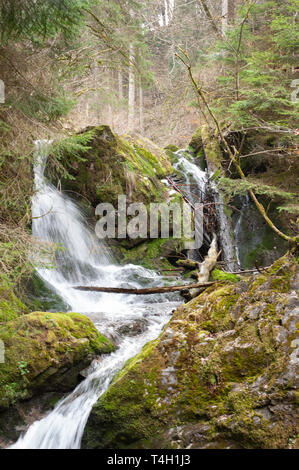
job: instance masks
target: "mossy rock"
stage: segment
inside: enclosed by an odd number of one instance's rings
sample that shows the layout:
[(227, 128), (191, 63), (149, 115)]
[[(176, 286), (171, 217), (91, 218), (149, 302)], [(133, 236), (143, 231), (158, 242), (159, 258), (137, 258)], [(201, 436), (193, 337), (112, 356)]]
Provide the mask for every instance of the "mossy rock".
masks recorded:
[(223, 271), (217, 268), (215, 268), (212, 272), (210, 278), (213, 281), (222, 281), (237, 282), (240, 280), (240, 276), (226, 272)]
[(158, 339), (145, 346), (140, 354), (129, 361), (106, 392), (93, 407), (83, 438), (83, 448), (218, 448), (228, 446), (238, 448), (288, 448), (293, 446), (297, 432), (295, 377), (296, 360), (296, 309), (299, 305), (294, 289), (298, 280), (298, 270), (296, 259), (290, 254), (278, 261), (261, 276), (244, 277), (239, 283), (223, 282), (209, 288), (195, 299), (177, 309), (171, 320)]
[(200, 151), (203, 145), (202, 133), (202, 129), (200, 126), (193, 135), (189, 144), (189, 148), (190, 146), (195, 155), (196, 154)]
[(0, 324), (15, 319), (21, 315), (28, 313), (29, 311), (28, 309), (21, 300), (19, 300), (9, 285), (2, 283), (0, 285)]
[[(158, 202), (166, 200), (167, 190), (165, 186), (160, 180), (166, 175), (172, 172), (172, 168), (166, 153), (150, 141), (139, 136), (116, 136), (108, 126), (90, 127), (81, 132), (93, 130), (95, 135), (89, 143), (90, 149), (81, 156), (83, 160), (66, 155), (60, 161), (74, 179), (62, 179), (62, 187), (80, 194), (90, 202), (93, 207), (102, 202), (112, 203), (117, 208), (118, 195), (126, 194), (128, 202), (142, 202), (146, 204), (153, 202)], [(50, 157), (48, 165), (52, 163)]]
[(37, 273), (34, 273), (29, 280), (28, 279), (25, 285), (25, 292), (23, 296), (24, 302), (31, 311), (37, 311), (37, 310), (50, 312), (54, 312), (65, 311), (69, 310), (69, 305), (57, 294), (49, 287), (46, 284), (38, 275)]
[(206, 161), (208, 168), (210, 173), (218, 171), (218, 172), (222, 172), (222, 164), (223, 156), (220, 144), (215, 134), (215, 131), (211, 130), (207, 125), (201, 127), (200, 133), (201, 132), (202, 145), (204, 149)]
[(26, 399), (42, 391), (67, 391), (73, 388), (77, 384), (80, 371), (84, 369), (97, 354), (110, 353), (113, 349), (112, 343), (97, 331), (90, 319), (83, 315), (76, 313), (64, 313), (34, 312), (17, 318), (2, 325), (0, 329), (0, 338), (4, 345), (5, 350), (4, 363), (0, 363), (0, 408), (5, 408), (21, 399)]
[(131, 263), (140, 265), (148, 269), (159, 270), (173, 270), (173, 265), (170, 260), (175, 260), (184, 249), (184, 240), (168, 238), (170, 239), (155, 239), (143, 242), (136, 246), (129, 249), (119, 243), (111, 245), (111, 248), (119, 262), (128, 264)]

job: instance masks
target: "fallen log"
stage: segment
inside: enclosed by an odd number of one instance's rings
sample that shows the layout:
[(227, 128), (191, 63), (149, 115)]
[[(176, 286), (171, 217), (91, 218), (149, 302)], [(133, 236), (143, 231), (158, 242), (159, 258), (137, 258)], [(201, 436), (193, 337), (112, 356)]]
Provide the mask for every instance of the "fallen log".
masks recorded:
[(213, 282), (208, 282), (175, 286), (158, 287), (150, 288), (131, 289), (127, 288), (105, 287), (83, 286), (75, 286), (74, 289), (84, 291), (111, 293), (125, 294), (144, 295), (171, 292), (188, 290), (189, 289), (206, 288), (216, 283), (217, 281)]

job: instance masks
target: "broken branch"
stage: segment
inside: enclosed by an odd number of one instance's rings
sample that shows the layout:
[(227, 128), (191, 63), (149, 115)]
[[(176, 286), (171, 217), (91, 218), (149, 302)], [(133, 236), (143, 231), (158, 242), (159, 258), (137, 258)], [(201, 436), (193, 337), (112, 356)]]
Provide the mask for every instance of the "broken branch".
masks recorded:
[(73, 289), (84, 291), (100, 292), (109, 293), (127, 294), (142, 295), (147, 295), (161, 293), (180, 291), (189, 290), (187, 289), (205, 288), (211, 286), (217, 282), (206, 282), (204, 283), (199, 283), (186, 285), (174, 286), (159, 287), (149, 288), (133, 289), (125, 288), (103, 287), (85, 286), (77, 286)]

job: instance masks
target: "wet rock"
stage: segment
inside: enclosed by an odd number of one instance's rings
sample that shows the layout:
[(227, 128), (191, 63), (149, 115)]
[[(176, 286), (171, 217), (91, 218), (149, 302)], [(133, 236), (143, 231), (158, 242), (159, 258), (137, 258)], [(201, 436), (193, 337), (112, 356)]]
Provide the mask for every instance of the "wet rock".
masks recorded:
[(43, 391), (69, 391), (77, 385), (80, 371), (90, 364), (94, 357), (98, 354), (107, 353), (113, 351), (113, 344), (99, 333), (90, 320), (86, 316), (75, 313), (63, 313), (35, 312), (21, 316), (14, 320), (5, 323), (0, 329), (0, 339), (4, 342), (5, 352), (5, 359), (0, 368), (0, 411), (14, 405), (21, 400), (27, 399)]
[(143, 333), (146, 329), (147, 328), (147, 324), (146, 320), (138, 320), (140, 321), (135, 321), (121, 325), (117, 330), (117, 334), (124, 336), (129, 336), (131, 337), (136, 336)]

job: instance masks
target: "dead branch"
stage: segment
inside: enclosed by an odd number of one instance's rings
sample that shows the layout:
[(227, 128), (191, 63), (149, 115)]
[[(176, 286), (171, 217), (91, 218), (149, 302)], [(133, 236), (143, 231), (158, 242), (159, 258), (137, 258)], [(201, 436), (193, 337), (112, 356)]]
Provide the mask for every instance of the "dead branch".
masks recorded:
[(189, 289), (206, 288), (216, 283), (217, 282), (205, 282), (203, 283), (199, 283), (186, 285), (174, 286), (159, 287), (149, 288), (133, 289), (125, 288), (103, 287), (85, 286), (78, 286), (74, 287), (74, 289), (82, 291), (100, 292), (107, 293), (127, 294), (142, 295), (146, 295), (162, 293), (184, 291)]

